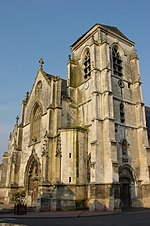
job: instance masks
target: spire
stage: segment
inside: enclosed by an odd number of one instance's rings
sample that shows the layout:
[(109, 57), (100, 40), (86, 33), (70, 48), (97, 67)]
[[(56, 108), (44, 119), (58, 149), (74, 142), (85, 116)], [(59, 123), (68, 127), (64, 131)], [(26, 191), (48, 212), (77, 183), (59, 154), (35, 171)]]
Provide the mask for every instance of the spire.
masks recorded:
[(43, 66), (44, 62), (42, 58), (40, 58), (39, 62), (40, 70), (43, 70)]

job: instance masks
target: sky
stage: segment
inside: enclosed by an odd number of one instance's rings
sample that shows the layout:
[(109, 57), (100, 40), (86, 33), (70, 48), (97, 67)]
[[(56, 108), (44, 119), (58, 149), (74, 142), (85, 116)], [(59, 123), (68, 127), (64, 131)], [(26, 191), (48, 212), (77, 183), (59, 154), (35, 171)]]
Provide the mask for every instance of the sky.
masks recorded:
[(99, 23), (117, 27), (131, 40), (135, 42), (135, 46), (140, 60), (141, 77), (143, 86), (143, 93), (145, 105), (150, 106), (150, 96), (149, 92), (150, 86), (150, 75), (149, 71), (150, 59), (149, 55), (150, 51), (150, 0), (109, 0), (105, 1), (101, 0), (29, 0), (0, 0), (0, 82), (1, 86), (0, 91), (0, 161), (3, 154), (7, 149), (9, 134), (13, 130), (17, 114), (20, 117), (22, 100), (24, 99), (26, 92), (31, 90), (33, 84), (39, 68), (39, 60), (41, 56), (44, 61), (44, 71), (51, 74), (58, 75), (63, 78), (67, 79), (67, 62), (70, 51), (70, 46), (81, 36), (95, 24)]

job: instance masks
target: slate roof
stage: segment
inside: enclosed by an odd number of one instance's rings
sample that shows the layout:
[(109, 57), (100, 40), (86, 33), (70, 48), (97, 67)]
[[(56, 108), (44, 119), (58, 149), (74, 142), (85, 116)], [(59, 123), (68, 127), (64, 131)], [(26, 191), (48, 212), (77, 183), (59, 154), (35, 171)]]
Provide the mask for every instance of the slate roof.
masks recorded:
[(146, 122), (147, 129), (148, 133), (148, 136), (150, 136), (150, 107), (145, 106)]
[(102, 24), (97, 24), (99, 23), (96, 24), (85, 33), (72, 44), (71, 47), (72, 47), (80, 40), (92, 29), (96, 26), (100, 26), (102, 28), (107, 31), (110, 31), (120, 36), (125, 39), (126, 39), (131, 42), (134, 43), (134, 42), (129, 39), (116, 27)]
[(100, 24), (101, 26), (111, 31), (124, 38), (128, 40), (129, 40), (117, 27), (111, 26)]
[(67, 91), (67, 80), (63, 79), (62, 80), (62, 85), (61, 92), (62, 96), (68, 96)]
[(53, 79), (51, 78), (56, 76), (49, 74), (45, 72), (44, 71), (45, 76), (50, 80)]
[[(60, 78), (62, 80), (61, 87), (61, 95), (64, 96), (68, 96), (67, 91), (67, 80)], [(44, 73), (44, 74), (48, 80), (50, 80), (54, 77), (57, 77), (55, 75), (49, 74), (45, 72)]]

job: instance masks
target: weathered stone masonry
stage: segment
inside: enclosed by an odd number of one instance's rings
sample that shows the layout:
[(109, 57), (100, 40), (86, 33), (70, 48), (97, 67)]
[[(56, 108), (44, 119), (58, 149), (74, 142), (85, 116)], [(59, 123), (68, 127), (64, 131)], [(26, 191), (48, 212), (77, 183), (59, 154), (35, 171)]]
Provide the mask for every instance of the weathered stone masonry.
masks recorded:
[(17, 117), (13, 132), (10, 135), (8, 146), (8, 151), (4, 153), (3, 159), (0, 170), (0, 200), (6, 204), (11, 203), (11, 195), (21, 190), (25, 190), (26, 194), (26, 201), (28, 205), (36, 205), (36, 208), (42, 210), (67, 210), (89, 208), (91, 211), (96, 210), (104, 210), (108, 209), (113, 210), (117, 208), (134, 206), (135, 207), (149, 207), (150, 199), (150, 188), (149, 173), (150, 163), (149, 152), (150, 152), (147, 134), (145, 111), (142, 94), (142, 86), (139, 67), (139, 60), (134, 46), (135, 44), (130, 40), (115, 27), (98, 24), (96, 24), (71, 46), (72, 55), (68, 59), (68, 78), (65, 80), (57, 76), (47, 74), (43, 69), (43, 59), (39, 61), (40, 67), (31, 91), (26, 96), (22, 103), (22, 110), (19, 123), (19, 118)]

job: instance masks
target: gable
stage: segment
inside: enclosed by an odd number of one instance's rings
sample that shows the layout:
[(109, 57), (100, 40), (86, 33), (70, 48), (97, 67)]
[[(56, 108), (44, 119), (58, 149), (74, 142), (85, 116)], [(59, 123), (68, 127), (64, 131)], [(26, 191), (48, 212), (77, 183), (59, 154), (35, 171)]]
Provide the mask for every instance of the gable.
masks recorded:
[(43, 110), (43, 114), (46, 113), (47, 109), (48, 105), (49, 106), (51, 98), (50, 98), (52, 94), (51, 82), (52, 80), (52, 75), (45, 75), (43, 71), (39, 70), (35, 79), (35, 81), (32, 87), (31, 91), (27, 100), (26, 99), (25, 115), (24, 120), (24, 124), (26, 124), (30, 122), (30, 118), (32, 110), (36, 102), (39, 102), (41, 105)]

